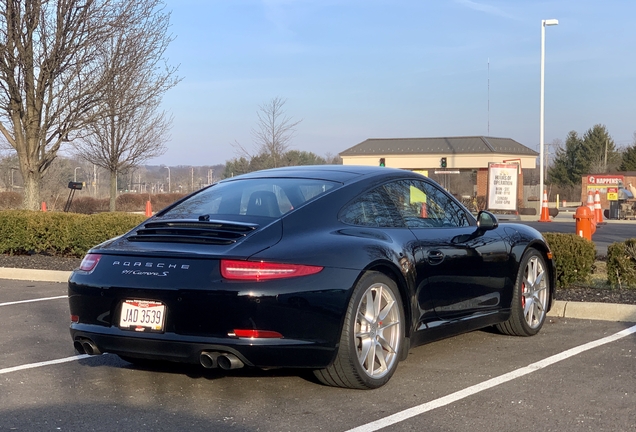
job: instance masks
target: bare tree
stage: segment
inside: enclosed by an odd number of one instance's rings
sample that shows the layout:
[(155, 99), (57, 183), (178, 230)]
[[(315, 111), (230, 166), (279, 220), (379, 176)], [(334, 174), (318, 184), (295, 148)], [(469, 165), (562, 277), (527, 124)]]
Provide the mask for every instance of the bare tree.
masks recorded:
[(37, 209), (39, 205), (41, 179), (55, 158), (62, 144), (73, 139), (95, 116), (94, 108), (102, 98), (107, 70), (97, 61), (100, 47), (113, 35), (125, 29), (126, 10), (132, 2), (121, 2), (113, 0), (0, 0), (0, 131), (8, 143), (17, 153), (25, 191), (24, 208)]
[(287, 99), (276, 97), (269, 102), (259, 106), (257, 128), (251, 131), (254, 141), (257, 146), (257, 156), (252, 155), (241, 145), (235, 141), (234, 146), (238, 148), (238, 153), (248, 160), (254, 159), (255, 157), (271, 159), (271, 161), (266, 164), (275, 167), (280, 166), (280, 162), (283, 155), (288, 149), (290, 143), (296, 132), (295, 128), (302, 120), (293, 122), (291, 117), (288, 117), (283, 109)]
[(76, 145), (77, 153), (88, 161), (107, 170), (110, 174), (110, 210), (115, 211), (117, 188), (117, 174), (135, 167), (148, 160), (165, 153), (172, 118), (159, 109), (163, 95), (181, 80), (175, 76), (176, 68), (168, 65), (164, 55), (169, 43), (174, 39), (168, 34), (169, 13), (164, 12), (162, 0), (136, 0), (128, 12), (130, 24), (124, 32), (115, 35), (100, 49), (100, 57), (105, 69), (110, 71), (104, 95), (96, 109), (100, 115), (98, 120), (88, 125), (87, 133)]

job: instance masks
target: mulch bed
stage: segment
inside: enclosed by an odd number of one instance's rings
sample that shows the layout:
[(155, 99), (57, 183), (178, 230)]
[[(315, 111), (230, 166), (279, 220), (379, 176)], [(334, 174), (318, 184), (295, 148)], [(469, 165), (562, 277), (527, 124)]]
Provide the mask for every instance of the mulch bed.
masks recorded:
[(21, 255), (8, 255), (0, 254), (0, 267), (16, 268), (35, 269), (71, 271), (78, 267), (82, 260), (81, 258), (67, 257), (61, 257), (43, 254)]
[[(610, 289), (594, 288), (579, 286), (573, 286), (566, 289), (558, 289), (556, 295), (556, 299), (566, 301), (596, 302), (607, 303), (636, 304), (636, 289)], [(78, 267), (81, 262), (81, 258), (66, 257), (61, 257), (43, 254), (21, 255), (6, 255), (0, 254), (0, 267), (40, 269), (51, 270), (71, 271)]]
[(570, 301), (593, 302), (629, 304), (636, 305), (636, 289), (615, 289), (595, 288), (574, 286), (566, 289), (557, 290), (556, 297), (557, 300)]

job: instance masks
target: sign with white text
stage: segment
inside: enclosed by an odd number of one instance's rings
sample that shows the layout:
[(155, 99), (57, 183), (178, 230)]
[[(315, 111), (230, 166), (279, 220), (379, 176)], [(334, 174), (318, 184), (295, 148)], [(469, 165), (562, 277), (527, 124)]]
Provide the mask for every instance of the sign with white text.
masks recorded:
[(588, 175), (587, 180), (588, 188), (603, 186), (607, 187), (608, 186), (616, 186), (619, 184), (624, 182), (624, 175)]
[(488, 210), (506, 210), (517, 211), (518, 174), (518, 165), (509, 163), (489, 163), (488, 186)]

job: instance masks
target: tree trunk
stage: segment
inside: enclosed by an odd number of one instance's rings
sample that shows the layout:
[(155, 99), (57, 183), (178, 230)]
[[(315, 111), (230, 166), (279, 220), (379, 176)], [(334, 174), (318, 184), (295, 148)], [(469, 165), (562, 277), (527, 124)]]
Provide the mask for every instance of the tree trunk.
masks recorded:
[(110, 174), (110, 192), (109, 211), (112, 212), (116, 211), (117, 184), (117, 172), (115, 171), (111, 171)]
[(39, 210), (41, 205), (39, 201), (40, 193), (40, 179), (37, 172), (30, 171), (26, 171), (26, 177), (25, 174), (25, 170), (22, 170), (22, 173), (24, 181), (24, 195), (23, 208), (29, 210)]

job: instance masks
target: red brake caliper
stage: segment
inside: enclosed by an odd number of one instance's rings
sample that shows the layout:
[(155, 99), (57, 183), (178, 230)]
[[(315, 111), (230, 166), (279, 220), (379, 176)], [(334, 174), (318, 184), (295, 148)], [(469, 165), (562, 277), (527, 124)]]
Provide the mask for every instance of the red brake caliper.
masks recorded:
[(522, 305), (522, 309), (525, 309), (526, 300), (525, 295), (526, 290), (525, 287), (525, 282), (523, 282), (521, 287), (522, 289), (522, 297), (521, 301)]

